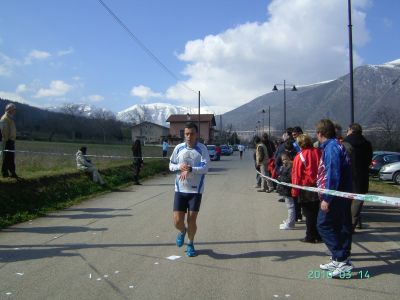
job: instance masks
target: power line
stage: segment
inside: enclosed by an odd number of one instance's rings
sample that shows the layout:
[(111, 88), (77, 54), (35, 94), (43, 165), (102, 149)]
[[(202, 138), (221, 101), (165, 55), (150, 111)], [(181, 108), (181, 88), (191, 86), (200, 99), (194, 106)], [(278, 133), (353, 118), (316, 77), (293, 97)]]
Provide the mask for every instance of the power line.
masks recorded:
[(144, 45), (144, 43), (140, 41), (140, 39), (136, 36), (132, 32), (122, 21), (102, 0), (98, 0), (98, 1), (114, 19), (142, 49), (147, 55), (151, 58), (166, 72), (181, 84), (187, 89), (197, 94), (198, 92), (191, 88), (183, 82), (164, 64), (156, 55), (152, 53), (150, 49)]

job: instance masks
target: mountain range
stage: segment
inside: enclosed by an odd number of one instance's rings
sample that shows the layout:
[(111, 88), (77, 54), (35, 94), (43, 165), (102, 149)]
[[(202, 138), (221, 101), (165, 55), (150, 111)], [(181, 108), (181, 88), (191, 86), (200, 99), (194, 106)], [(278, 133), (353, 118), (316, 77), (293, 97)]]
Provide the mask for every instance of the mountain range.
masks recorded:
[[(286, 104), (287, 126), (300, 126), (305, 129), (313, 129), (317, 121), (323, 118), (328, 118), (346, 127), (350, 122), (350, 92), (349, 74), (334, 80), (298, 87), (296, 91), (291, 91), (292, 86), (286, 86)], [(398, 111), (400, 107), (400, 59), (381, 65), (366, 65), (355, 68), (354, 73), (354, 120), (364, 127), (373, 127), (382, 112), (386, 110)], [(283, 130), (283, 106), (284, 98), (283, 89), (264, 94), (237, 108), (222, 115), (223, 128), (230, 127), (234, 130), (255, 130), (256, 126), (262, 126), (264, 120), (264, 128), (268, 129), (268, 111), (270, 106), (271, 124), (271, 130)], [(218, 127), (221, 121), (217, 118)], [(266, 113), (262, 113), (263, 109)]]

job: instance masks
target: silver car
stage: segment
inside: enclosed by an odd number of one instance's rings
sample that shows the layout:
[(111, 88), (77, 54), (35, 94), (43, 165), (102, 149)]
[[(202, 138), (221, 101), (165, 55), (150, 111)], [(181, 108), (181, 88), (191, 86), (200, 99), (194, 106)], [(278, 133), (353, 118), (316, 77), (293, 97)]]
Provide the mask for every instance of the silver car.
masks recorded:
[(380, 180), (391, 181), (392, 181), (396, 184), (400, 185), (400, 162), (395, 162), (393, 163), (387, 164), (382, 167), (379, 172), (379, 176)]

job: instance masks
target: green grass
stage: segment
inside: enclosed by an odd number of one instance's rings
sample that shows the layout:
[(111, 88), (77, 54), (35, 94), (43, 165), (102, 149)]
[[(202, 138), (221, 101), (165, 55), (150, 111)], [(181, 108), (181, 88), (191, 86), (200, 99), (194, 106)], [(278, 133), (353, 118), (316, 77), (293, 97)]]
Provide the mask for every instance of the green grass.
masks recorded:
[[(0, 228), (2, 228), (40, 216), (42, 216), (51, 211), (63, 209), (100, 193), (108, 192), (127, 184), (132, 183), (132, 170), (131, 166), (121, 166), (104, 169), (102, 175), (108, 186), (101, 186), (92, 182), (85, 173), (77, 171), (67, 174), (63, 174), (39, 177), (28, 179), (18, 182), (12, 180), (0, 182)], [(140, 175), (141, 179), (168, 171), (168, 160), (161, 160), (159, 159), (146, 163)]]
[[(99, 170), (108, 186), (101, 186), (92, 182), (87, 175), (76, 168), (75, 154), (82, 144), (74, 143), (41, 142), (35, 141), (17, 141), (16, 146), (17, 150), (36, 152), (44, 152), (39, 154), (31, 153), (16, 153), (16, 160), (17, 174), (24, 179), (18, 182), (14, 179), (6, 178), (0, 178), (0, 228), (41, 216), (51, 211), (63, 209), (100, 193), (109, 192), (116, 188), (132, 183), (133, 178), (131, 145), (117, 144), (113, 145), (101, 144), (86, 144), (89, 155), (124, 156), (129, 158), (119, 159), (92, 157), (92, 161)], [(154, 158), (144, 159), (145, 163), (140, 175), (140, 179), (168, 171), (168, 160), (156, 158), (161, 156), (163, 149), (159, 146), (146, 146), (141, 148), (143, 156)]]
[[(75, 153), (83, 145), (79, 143), (37, 142), (39, 141), (20, 141), (18, 140), (16, 144), (16, 150), (39, 152), (44, 152), (43, 154), (25, 153), (16, 153), (16, 162), (17, 174), (21, 177), (29, 179), (38, 177), (72, 173), (76, 171)], [(89, 155), (121, 156), (132, 157), (131, 146), (119, 144), (110, 145), (106, 144), (86, 144)], [(92, 157), (92, 161), (97, 168), (101, 170), (107, 168), (128, 165), (132, 163), (132, 159), (108, 158), (102, 158)], [(142, 156), (151, 157), (161, 157), (162, 150), (160, 146), (146, 146), (142, 147)], [(151, 159), (145, 159), (145, 162), (151, 161)], [(53, 155), (49, 153), (58, 154)]]
[(379, 179), (375, 178), (370, 178), (369, 193), (369, 194), (382, 195), (388, 196), (399, 197), (400, 195), (400, 185), (397, 185), (392, 182), (380, 181)]

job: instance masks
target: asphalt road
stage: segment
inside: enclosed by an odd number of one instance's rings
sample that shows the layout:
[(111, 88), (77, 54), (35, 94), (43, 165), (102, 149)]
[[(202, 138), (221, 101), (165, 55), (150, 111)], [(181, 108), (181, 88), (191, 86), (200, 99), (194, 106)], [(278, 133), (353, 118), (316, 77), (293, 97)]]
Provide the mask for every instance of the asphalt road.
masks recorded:
[(210, 171), (206, 178), (205, 192), (198, 221), (198, 232), (195, 243), (199, 255), (194, 258), (185, 257), (184, 248), (175, 247), (175, 230), (172, 225), (173, 175), (160, 176), (143, 182), (143, 186), (136, 186), (101, 196), (65, 210), (0, 231), (0, 299), (356, 299), (398, 299), (400, 292), (400, 257), (399, 210), (387, 207), (369, 205), (365, 210), (364, 217), (365, 229), (354, 235), (352, 260), (356, 267), (352, 278), (343, 280), (322, 278), (326, 274), (319, 272), (318, 265), (329, 260), (324, 244), (305, 244), (298, 241), (304, 236), (305, 224), (297, 224), (295, 230), (287, 231), (279, 230), (279, 225), (287, 213), (285, 205), (276, 201), (280, 197), (276, 194), (257, 193), (253, 187), (255, 175), (251, 153), (245, 151), (245, 157), (241, 162), (237, 153), (218, 162), (212, 162)]

